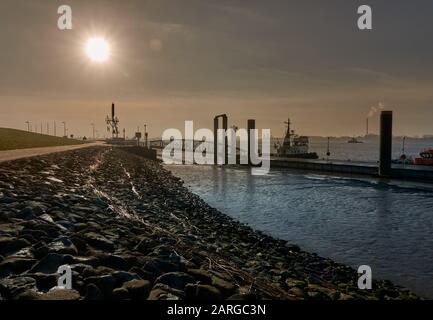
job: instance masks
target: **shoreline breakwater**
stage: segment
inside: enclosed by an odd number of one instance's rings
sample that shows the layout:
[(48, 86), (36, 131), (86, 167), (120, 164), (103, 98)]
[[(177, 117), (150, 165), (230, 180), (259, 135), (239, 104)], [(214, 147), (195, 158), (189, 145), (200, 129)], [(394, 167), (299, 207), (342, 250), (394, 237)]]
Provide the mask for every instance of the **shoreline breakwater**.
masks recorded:
[[(387, 281), (373, 280), (373, 290), (359, 290), (357, 286), (358, 276), (356, 270), (304, 251), (297, 246), (253, 230), (211, 207), (183, 186), (183, 182), (174, 176), (160, 164), (116, 148), (101, 146), (0, 163), (0, 299), (65, 300), (138, 299), (161, 300), (223, 300), (254, 300), (267, 299), (286, 300), (417, 299), (414, 294)], [(72, 270), (72, 290), (56, 289), (58, 275), (56, 270), (63, 265), (69, 265)]]

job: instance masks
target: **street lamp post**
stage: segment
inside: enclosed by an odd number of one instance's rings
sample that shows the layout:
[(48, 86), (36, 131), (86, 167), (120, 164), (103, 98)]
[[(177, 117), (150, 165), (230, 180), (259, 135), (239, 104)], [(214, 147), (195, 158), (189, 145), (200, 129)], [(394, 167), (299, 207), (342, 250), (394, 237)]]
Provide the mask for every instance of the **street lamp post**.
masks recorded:
[(64, 137), (67, 137), (67, 134), (66, 123), (64, 120), (62, 123), (64, 127)]
[(95, 140), (95, 124), (93, 123), (91, 123), (91, 125), (93, 129), (93, 140)]
[(330, 137), (328, 137), (327, 140), (327, 154), (326, 152), (327, 158), (327, 163), (329, 160), (329, 158), (331, 154), (330, 151)]
[(147, 128), (147, 124), (145, 124), (144, 127), (145, 145), (145, 148), (149, 147), (148, 146), (148, 135)]

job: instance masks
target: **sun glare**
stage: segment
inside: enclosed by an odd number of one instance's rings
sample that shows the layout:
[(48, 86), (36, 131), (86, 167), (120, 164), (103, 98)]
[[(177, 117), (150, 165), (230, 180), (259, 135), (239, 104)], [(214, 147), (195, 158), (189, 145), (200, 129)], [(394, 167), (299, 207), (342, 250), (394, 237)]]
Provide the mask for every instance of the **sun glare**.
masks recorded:
[(100, 63), (106, 62), (109, 58), (111, 53), (109, 44), (104, 38), (100, 37), (94, 37), (89, 39), (88, 38), (85, 48), (86, 55), (90, 58), (93, 62)]

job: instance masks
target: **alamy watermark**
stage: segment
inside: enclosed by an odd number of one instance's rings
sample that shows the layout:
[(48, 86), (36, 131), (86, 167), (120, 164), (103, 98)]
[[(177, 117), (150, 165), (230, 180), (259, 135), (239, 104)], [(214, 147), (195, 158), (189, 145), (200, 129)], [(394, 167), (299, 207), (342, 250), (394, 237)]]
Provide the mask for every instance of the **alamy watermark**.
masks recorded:
[(370, 266), (366, 265), (361, 265), (358, 269), (358, 274), (360, 274), (360, 276), (358, 279), (358, 288), (361, 290), (371, 290), (372, 288), (372, 270)]
[(67, 265), (63, 265), (59, 267), (57, 272), (59, 275), (58, 281), (57, 288), (62, 289), (66, 289), (71, 290), (72, 288), (72, 271), (70, 266)]
[(168, 143), (164, 148), (162, 154), (162, 159), (165, 164), (183, 164), (216, 165), (235, 164), (252, 165), (252, 175), (265, 175), (269, 173), (270, 167), (270, 143), (271, 136), (270, 129), (261, 129), (261, 138), (259, 138), (259, 129), (242, 129), (237, 128), (223, 129), (219, 129), (215, 132), (210, 129), (204, 128), (194, 131), (193, 121), (185, 121), (185, 137), (179, 129), (169, 129), (165, 130), (162, 136), (162, 140)]
[[(357, 20), (357, 25), (359, 30), (373, 30), (372, 22), (373, 24), (372, 14), (372, 10), (371, 6), (365, 4), (358, 7), (357, 10), (358, 15), (360, 15)], [(60, 6), (59, 5), (57, 12), (60, 16), (57, 22), (58, 29), (63, 31), (68, 30), (72, 30), (73, 27), (72, 22), (72, 10), (71, 6), (65, 4)], [(161, 44), (156, 42), (156, 47), (160, 48)]]

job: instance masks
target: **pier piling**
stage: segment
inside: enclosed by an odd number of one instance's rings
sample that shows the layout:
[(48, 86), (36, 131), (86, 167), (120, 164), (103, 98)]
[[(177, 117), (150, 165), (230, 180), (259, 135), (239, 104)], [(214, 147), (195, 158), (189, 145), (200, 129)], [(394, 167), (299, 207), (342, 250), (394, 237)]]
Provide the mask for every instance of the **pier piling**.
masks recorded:
[(251, 131), (255, 129), (255, 120), (253, 119), (249, 119), (247, 123), (248, 141), (248, 150), (247, 148), (248, 154), (248, 163), (251, 167), (252, 164), (251, 157)]
[(392, 135), (393, 115), (393, 111), (382, 111), (380, 118), (380, 153), (379, 172), (379, 176), (385, 177), (389, 177), (391, 174), (392, 152)]

